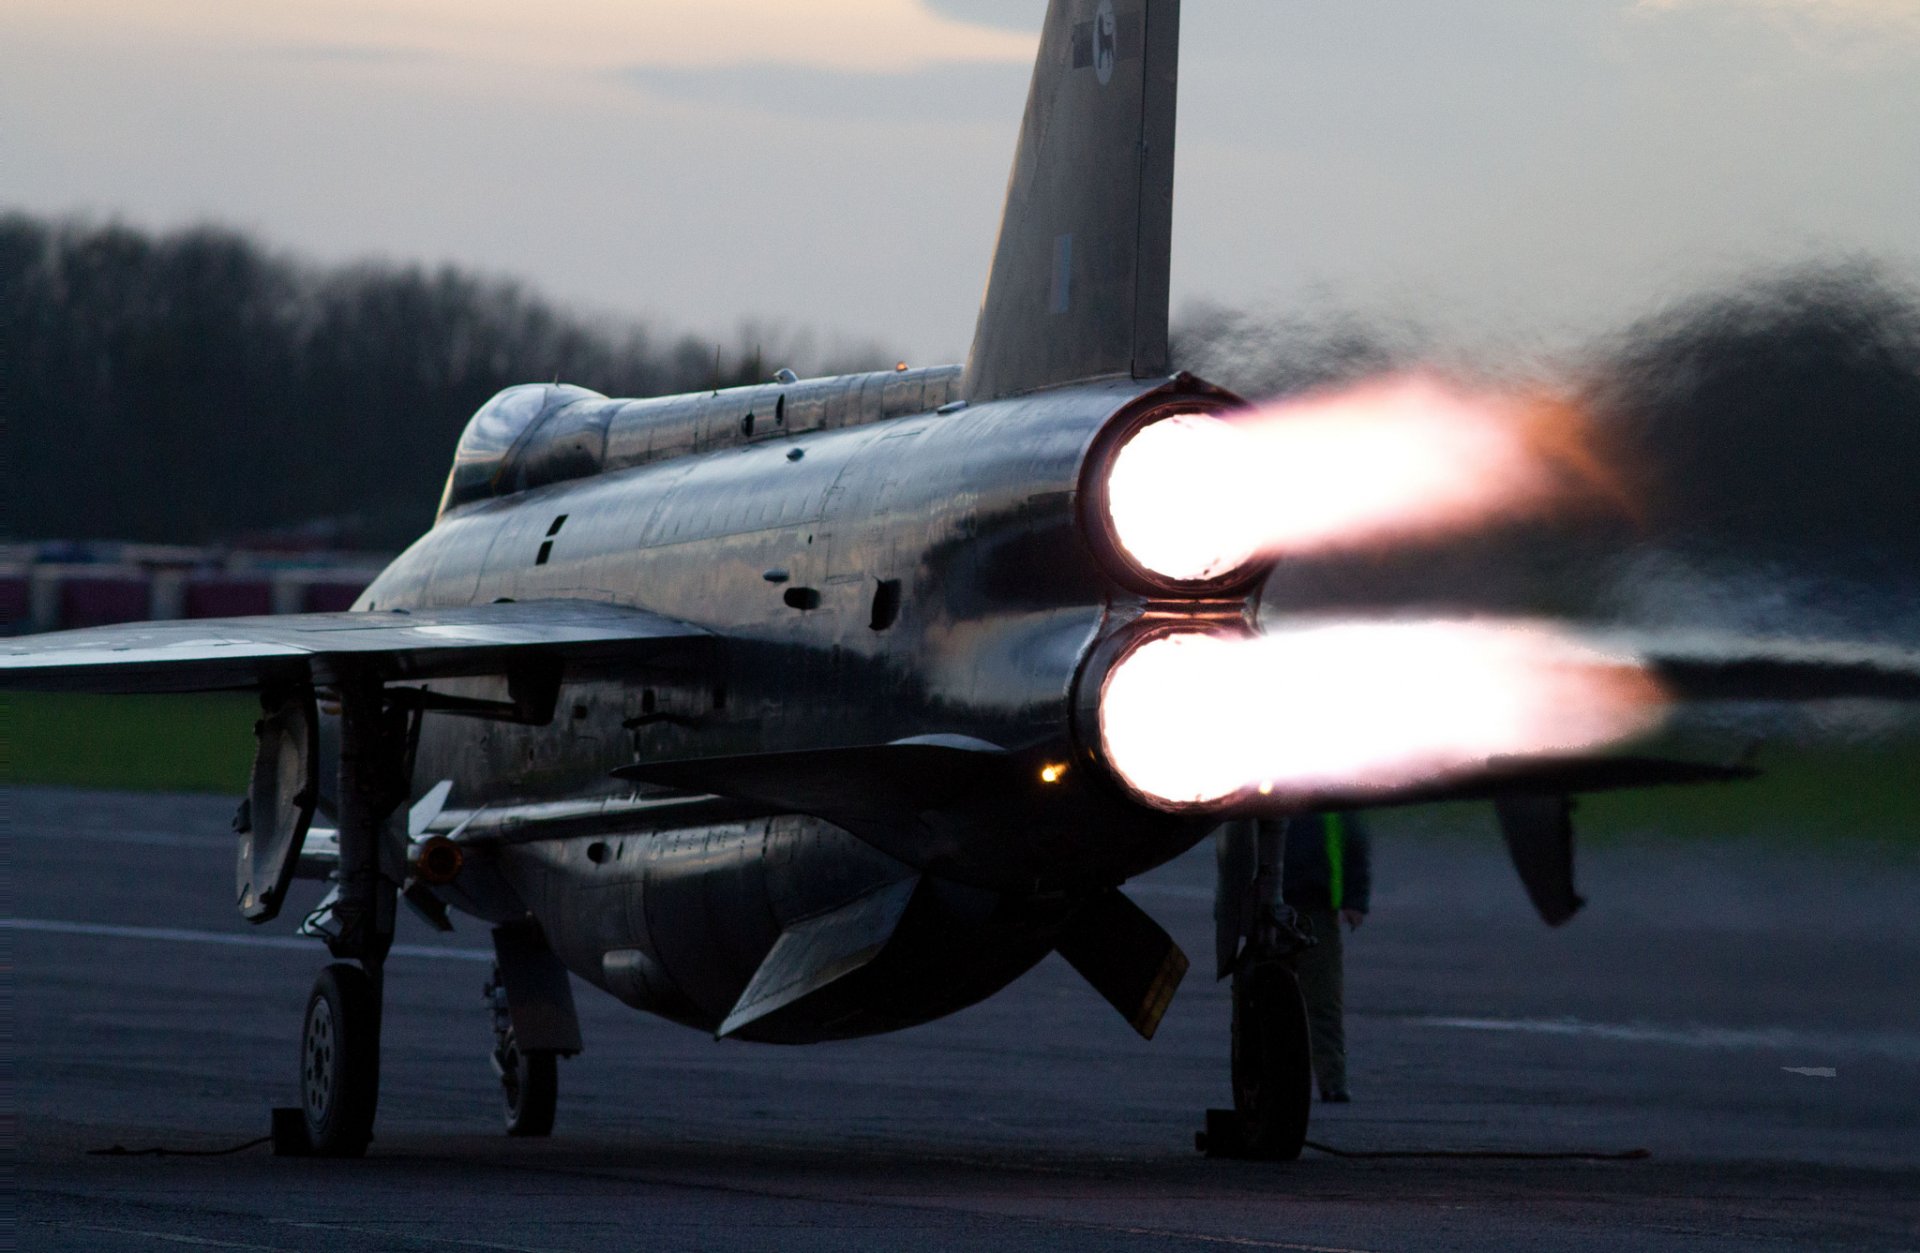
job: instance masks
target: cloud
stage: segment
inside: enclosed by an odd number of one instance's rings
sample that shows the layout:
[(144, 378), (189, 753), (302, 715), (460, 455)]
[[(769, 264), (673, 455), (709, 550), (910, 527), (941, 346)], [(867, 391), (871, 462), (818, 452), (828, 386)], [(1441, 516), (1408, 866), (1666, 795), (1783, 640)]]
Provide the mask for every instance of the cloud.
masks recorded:
[(619, 80), (662, 99), (744, 109), (783, 116), (926, 122), (992, 122), (1008, 127), (1019, 112), (1029, 74), (1025, 64), (959, 63), (938, 64), (910, 72), (860, 72), (776, 63), (754, 63), (701, 67), (634, 65), (615, 72)]
[(346, 49), (422, 55), (497, 68), (593, 71), (640, 63), (689, 66), (778, 62), (826, 69), (903, 72), (941, 63), (1030, 64), (1036, 47), (1033, 35), (935, 11), (925, 0), (652, 0), (550, 0), (537, 6), (515, 0), (322, 0), (272, 5), (250, 0), (178, 0), (159, 6), (143, 0), (18, 0), (8, 20), (19, 30), (65, 43), (114, 41), (206, 49), (306, 48), (319, 55)]
[(1687, 11), (1747, 11), (1798, 36), (1892, 36), (1920, 40), (1920, 3), (1915, 0), (1636, 0), (1635, 8), (1642, 12), (1660, 14)]
[(399, 63), (416, 63), (438, 59), (434, 54), (424, 49), (363, 44), (293, 43), (264, 48), (265, 54), (291, 61), (319, 63), (376, 65)]
[(928, 8), (963, 22), (1034, 33), (1039, 31), (1047, 6), (1046, 0), (927, 0)]

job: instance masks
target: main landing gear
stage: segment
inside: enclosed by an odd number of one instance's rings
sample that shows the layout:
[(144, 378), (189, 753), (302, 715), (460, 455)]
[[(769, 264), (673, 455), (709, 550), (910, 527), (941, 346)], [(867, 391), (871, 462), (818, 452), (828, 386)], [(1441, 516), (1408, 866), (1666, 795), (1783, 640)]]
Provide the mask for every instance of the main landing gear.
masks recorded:
[[(1196, 1146), (1209, 1156), (1269, 1160), (1297, 1160), (1304, 1146), (1311, 1108), (1312, 1074), (1307, 1014), (1294, 965), (1296, 956), (1315, 941), (1280, 895), (1282, 860), (1278, 825), (1233, 824), (1222, 836), (1220, 891), (1216, 908), (1223, 922), (1220, 966), (1232, 974), (1231, 1065), (1233, 1109), (1208, 1109), (1205, 1130), (1196, 1136)], [(1252, 867), (1251, 878), (1239, 872)]]
[(300, 1107), (274, 1111), (273, 1142), (276, 1154), (361, 1157), (370, 1141), (378, 1099), (383, 970), (393, 939), (399, 886), (405, 877), (407, 831), (391, 819), (407, 797), (418, 718), (388, 701), (382, 681), (374, 674), (344, 676), (336, 685), (341, 710), (338, 812), (339, 865), (334, 886), (300, 931), (322, 938), (337, 961), (321, 971), (308, 998), (300, 1049)]
[(551, 1049), (523, 1048), (516, 1037), (505, 987), (497, 969), (484, 991), (493, 1016), (494, 1046), (491, 1060), (502, 1085), (507, 1135), (518, 1137), (544, 1137), (551, 1134), (555, 1119), (557, 1100), (557, 1052)]
[(307, 1152), (325, 1157), (358, 1157), (370, 1142), (377, 1099), (379, 1052), (379, 997), (372, 980), (360, 967), (337, 962), (322, 970), (309, 996), (301, 1044), (301, 1089)]
[(1302, 1151), (1309, 1121), (1312, 1080), (1306, 1009), (1295, 972), (1287, 958), (1267, 956), (1244, 962), (1234, 974), (1231, 1065), (1234, 1106), (1231, 1111), (1209, 1111), (1202, 1149), (1210, 1155), (1279, 1160), (1296, 1160)]
[[(300, 1049), (300, 1106), (274, 1110), (272, 1140), (276, 1154), (358, 1157), (370, 1143), (378, 1100), (383, 971), (394, 938), (397, 904), (408, 875), (409, 824), (399, 813), (408, 796), (422, 703), (401, 703), (375, 673), (342, 674), (333, 684), (339, 703), (338, 866), (331, 891), (301, 926), (301, 933), (323, 938), (336, 961), (321, 971), (308, 998)], [(516, 1136), (546, 1136), (554, 1126), (558, 1057), (582, 1050), (568, 972), (531, 920), (494, 928), (496, 967), (486, 989), (494, 1030), (493, 1058), (505, 1096), (507, 1132)]]
[(497, 962), (483, 992), (491, 1017), (494, 1040), (492, 1061), (502, 1086), (507, 1134), (517, 1137), (545, 1137), (553, 1130), (557, 1099), (557, 1058), (579, 1054), (582, 1044), (568, 973), (538, 927), (529, 921), (495, 927), (493, 934)]

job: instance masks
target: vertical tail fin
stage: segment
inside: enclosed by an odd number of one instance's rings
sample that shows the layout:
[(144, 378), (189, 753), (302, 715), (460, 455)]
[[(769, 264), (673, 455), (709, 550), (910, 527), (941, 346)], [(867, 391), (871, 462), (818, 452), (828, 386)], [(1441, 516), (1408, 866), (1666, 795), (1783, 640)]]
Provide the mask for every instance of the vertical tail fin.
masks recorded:
[(1151, 377), (1167, 370), (1167, 319), (1178, 44), (1179, 0), (1050, 0), (992, 266), (967, 367), (965, 394), (972, 400), (990, 399), (1084, 378), (1111, 375)]

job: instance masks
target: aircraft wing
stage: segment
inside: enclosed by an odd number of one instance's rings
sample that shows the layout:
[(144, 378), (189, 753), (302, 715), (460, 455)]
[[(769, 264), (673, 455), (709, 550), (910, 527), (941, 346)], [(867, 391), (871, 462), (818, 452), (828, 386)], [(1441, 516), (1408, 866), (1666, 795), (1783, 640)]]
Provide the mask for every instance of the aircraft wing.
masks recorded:
[[(1743, 763), (1721, 765), (1628, 755), (1558, 756), (1489, 759), (1481, 769), (1434, 782), (1400, 787), (1387, 794), (1356, 792), (1317, 797), (1318, 809), (1470, 799), (1492, 800), (1511, 859), (1536, 910), (1550, 926), (1567, 922), (1585, 903), (1574, 887), (1574, 841), (1571, 798), (1574, 794), (1625, 788), (1729, 782), (1755, 777), (1762, 772)], [(1728, 702), (1779, 705), (1841, 700), (1920, 703), (1920, 650), (1847, 641), (1781, 640), (1702, 632), (1615, 634), (1601, 642), (1616, 652), (1640, 657), (1656, 675), (1678, 709)], [(1225, 922), (1217, 943), (1217, 958), (1226, 964), (1237, 949), (1241, 933)], [(1237, 890), (1223, 871), (1221, 891)], [(1243, 849), (1233, 861), (1245, 863)]]
[(1707, 632), (1662, 632), (1605, 636), (1601, 642), (1646, 659), (1676, 700), (1683, 703), (1722, 702), (1801, 702), (1841, 699), (1857, 699), (1908, 702), (1920, 701), (1920, 650), (1851, 641), (1781, 640)]
[(498, 674), (526, 660), (584, 663), (630, 661), (708, 638), (703, 629), (639, 609), (573, 600), (544, 600), (403, 611), (346, 612), (147, 622), (64, 631), (0, 641), (0, 688), (111, 694), (251, 689), (278, 682), (332, 684), (345, 669), (395, 680)]

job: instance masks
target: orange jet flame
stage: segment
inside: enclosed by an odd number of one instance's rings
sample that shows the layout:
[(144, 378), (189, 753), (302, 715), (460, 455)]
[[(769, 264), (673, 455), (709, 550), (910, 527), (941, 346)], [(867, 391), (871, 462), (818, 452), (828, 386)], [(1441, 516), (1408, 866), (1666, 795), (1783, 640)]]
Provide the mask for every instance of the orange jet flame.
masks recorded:
[(1465, 387), (1426, 373), (1373, 381), (1218, 417), (1183, 415), (1151, 424), (1132, 437), (1116, 456), (1107, 480), (1109, 513), (1118, 543), (1149, 571), (1179, 580), (1205, 580), (1243, 566), (1252, 559), (1450, 534), (1495, 521), (1548, 514), (1576, 501), (1602, 499), (1623, 505), (1625, 494), (1592, 450), (1589, 421), (1573, 402), (1563, 396)]
[(1134, 789), (1167, 808), (1218, 806), (1256, 792), (1305, 807), (1317, 798), (1402, 788), (1475, 772), (1491, 758), (1588, 752), (1653, 728), (1663, 715), (1665, 694), (1637, 659), (1598, 651), (1544, 624), (1514, 621), (1435, 621), (1431, 622), (1344, 622), (1292, 628), (1246, 639), (1191, 632), (1155, 638), (1126, 655), (1107, 677), (1100, 700), (1100, 728), (1108, 762)]

